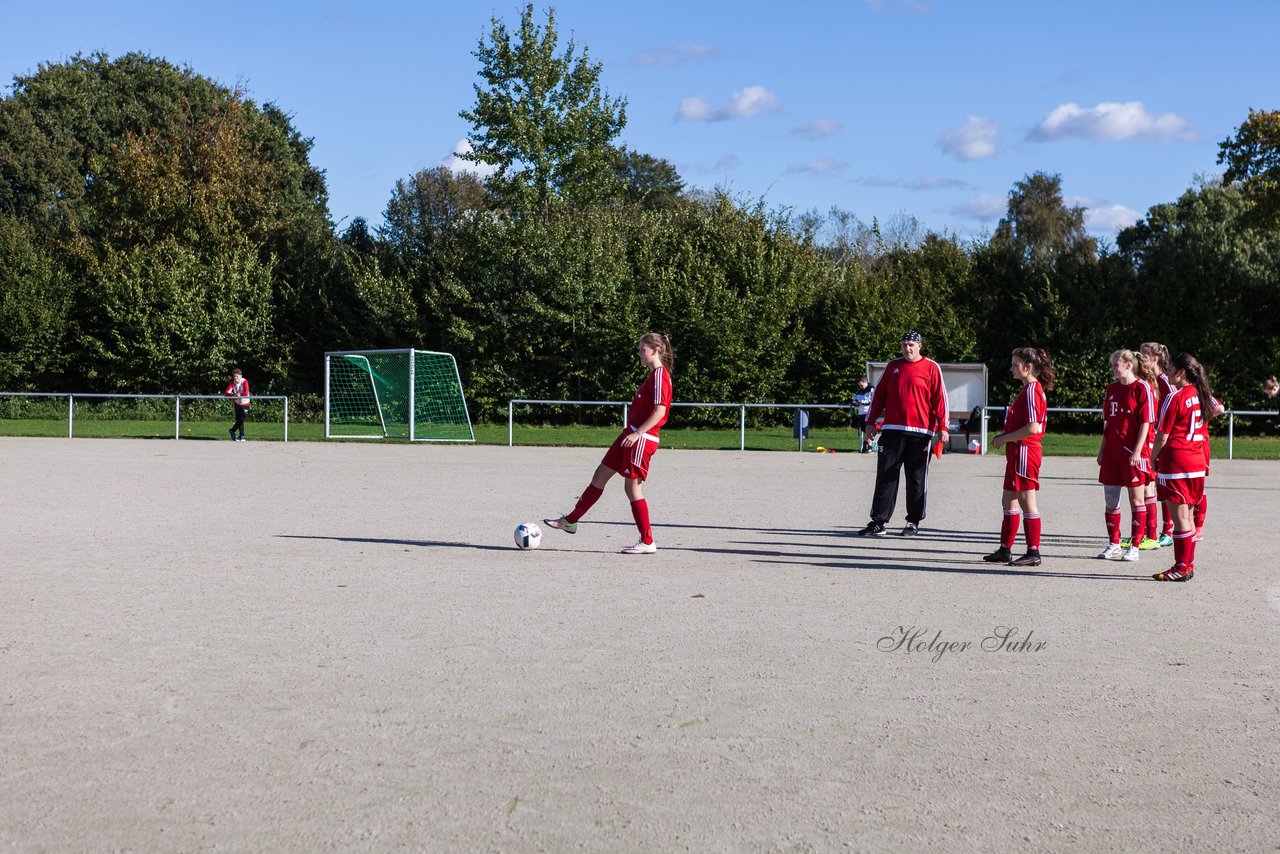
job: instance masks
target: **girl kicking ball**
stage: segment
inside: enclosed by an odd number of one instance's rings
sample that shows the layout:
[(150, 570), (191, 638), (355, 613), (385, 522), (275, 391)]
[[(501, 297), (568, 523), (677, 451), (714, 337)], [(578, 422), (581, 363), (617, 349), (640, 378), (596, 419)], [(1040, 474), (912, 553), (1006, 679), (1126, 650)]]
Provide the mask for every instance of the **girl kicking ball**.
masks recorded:
[(640, 362), (649, 368), (649, 373), (632, 400), (628, 414), (628, 425), (610, 447), (572, 511), (559, 517), (543, 519), (549, 528), (576, 534), (578, 522), (602, 495), (605, 486), (614, 474), (621, 475), (640, 537), (636, 543), (621, 550), (625, 554), (651, 554), (657, 551), (650, 524), (648, 507), (643, 495), (642, 484), (647, 478), (651, 459), (659, 444), (659, 429), (666, 423), (672, 399), (671, 371), (673, 356), (669, 339), (661, 333), (648, 332), (639, 339), (636, 352)]

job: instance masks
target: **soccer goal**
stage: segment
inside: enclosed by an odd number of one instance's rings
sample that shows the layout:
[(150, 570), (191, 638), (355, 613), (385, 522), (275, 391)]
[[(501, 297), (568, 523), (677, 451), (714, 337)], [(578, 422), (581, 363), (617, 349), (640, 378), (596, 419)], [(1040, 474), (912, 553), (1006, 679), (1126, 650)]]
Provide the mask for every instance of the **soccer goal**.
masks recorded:
[(448, 353), (409, 349), (336, 351), (325, 353), (325, 438), (348, 438), (371, 439), (395, 438), (422, 441), (474, 442), (474, 436), (455, 359)]

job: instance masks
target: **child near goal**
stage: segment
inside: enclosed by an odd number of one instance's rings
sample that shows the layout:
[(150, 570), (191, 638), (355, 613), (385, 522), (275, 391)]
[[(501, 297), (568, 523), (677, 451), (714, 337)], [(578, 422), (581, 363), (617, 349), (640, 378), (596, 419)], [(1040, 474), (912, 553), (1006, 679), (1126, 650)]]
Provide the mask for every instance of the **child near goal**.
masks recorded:
[[(1047, 400), (1045, 392), (1053, 389), (1055, 374), (1050, 358), (1044, 350), (1026, 347), (1013, 350), (1011, 360), (1011, 375), (1023, 385), (1006, 413), (1003, 431), (990, 441), (993, 448), (1005, 447), (1006, 463), (1002, 496), (1003, 517), (999, 548), (984, 557), (984, 561), (1014, 566), (1039, 566), (1042, 562), (1040, 553), (1041, 521), (1036, 500), (1042, 456), (1042, 441), (1047, 415)], [(1022, 523), (1027, 552), (1017, 559), (1011, 555), (1020, 522)]]
[(649, 373), (635, 394), (628, 411), (628, 425), (611, 445), (573, 509), (564, 515), (543, 520), (549, 528), (576, 534), (578, 522), (600, 497), (613, 474), (621, 474), (639, 536), (637, 543), (620, 550), (625, 554), (651, 554), (657, 551), (650, 522), (648, 506), (641, 486), (647, 478), (651, 459), (659, 446), (659, 429), (666, 423), (672, 400), (671, 371), (674, 357), (669, 339), (661, 333), (648, 332), (638, 340), (636, 354), (641, 363), (649, 368)]

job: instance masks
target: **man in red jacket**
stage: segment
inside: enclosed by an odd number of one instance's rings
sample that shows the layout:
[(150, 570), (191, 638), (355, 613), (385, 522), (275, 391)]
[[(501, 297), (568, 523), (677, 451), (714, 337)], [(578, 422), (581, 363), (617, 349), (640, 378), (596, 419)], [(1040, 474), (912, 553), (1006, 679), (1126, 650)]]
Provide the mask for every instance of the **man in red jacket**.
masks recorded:
[[(888, 363), (875, 391), (867, 418), (867, 435), (870, 440), (880, 433), (877, 473), (870, 522), (858, 532), (860, 537), (883, 533), (896, 505), (900, 470), (906, 469), (907, 517), (902, 536), (915, 536), (926, 513), (927, 478), (931, 446), (936, 433), (944, 444), (947, 439), (947, 397), (939, 364), (921, 355), (922, 336), (913, 330), (904, 335), (901, 344), (902, 356)], [(882, 418), (884, 424), (878, 428), (876, 422)]]

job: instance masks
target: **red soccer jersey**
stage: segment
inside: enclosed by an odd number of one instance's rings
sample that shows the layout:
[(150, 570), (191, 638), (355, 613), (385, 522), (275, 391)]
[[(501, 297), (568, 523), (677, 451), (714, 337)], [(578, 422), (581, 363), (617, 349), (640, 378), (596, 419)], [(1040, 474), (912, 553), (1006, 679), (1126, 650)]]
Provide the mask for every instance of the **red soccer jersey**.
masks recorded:
[(883, 429), (928, 434), (945, 428), (947, 421), (947, 399), (940, 366), (934, 360), (923, 358), (911, 362), (899, 357), (887, 363), (884, 374), (877, 384), (867, 419), (870, 424), (884, 415)]
[(1149, 384), (1141, 379), (1127, 385), (1118, 381), (1109, 384), (1102, 405), (1103, 413), (1105, 446), (1108, 454), (1118, 454), (1121, 447), (1127, 454), (1132, 454), (1139, 431), (1143, 424), (1152, 424), (1156, 421), (1154, 394)]
[[(1012, 432), (1030, 423), (1036, 422), (1045, 425), (1047, 414), (1047, 400), (1042, 386), (1036, 381), (1032, 380), (1024, 385), (1007, 411), (1003, 429), (1005, 433)], [(1039, 433), (1009, 444), (1014, 445), (1041, 446), (1044, 429)]]
[(250, 407), (250, 393), (248, 380), (242, 378), (238, 383), (233, 381), (229, 383), (223, 393), (227, 396), (234, 397), (236, 405), (242, 407)]
[(1178, 390), (1163, 402), (1157, 431), (1169, 436), (1157, 460), (1158, 473), (1165, 479), (1204, 477), (1206, 473), (1209, 441), (1207, 423), (1203, 415), (1197, 391), (1194, 386), (1187, 385)]
[(631, 403), (628, 415), (628, 424), (634, 431), (646, 420), (659, 404), (668, 408), (659, 422), (647, 432), (652, 436), (658, 436), (660, 429), (667, 421), (672, 400), (672, 385), (669, 372), (661, 366), (652, 369), (636, 393)]

